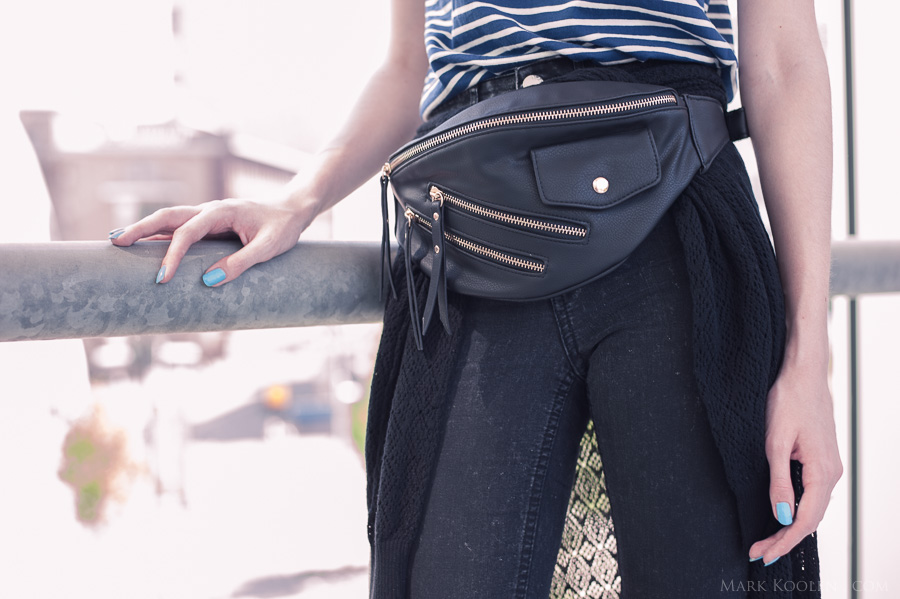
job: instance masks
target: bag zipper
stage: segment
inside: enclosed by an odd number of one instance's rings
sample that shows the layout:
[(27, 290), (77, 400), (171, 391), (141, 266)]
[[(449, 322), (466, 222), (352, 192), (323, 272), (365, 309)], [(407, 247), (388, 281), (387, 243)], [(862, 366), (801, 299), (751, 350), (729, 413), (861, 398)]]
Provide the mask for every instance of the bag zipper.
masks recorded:
[[(545, 266), (541, 261), (522, 258), (488, 247), (445, 230), (443, 237), (456, 246), (475, 254), (512, 267), (539, 273), (544, 272)], [(414, 220), (431, 231), (432, 225), (430, 220), (407, 207), (404, 213), (410, 226)]]
[(587, 234), (587, 228), (582, 226), (562, 224), (536, 218), (517, 215), (492, 208), (485, 207), (468, 200), (462, 199), (433, 185), (429, 189), (429, 194), (433, 202), (447, 203), (457, 209), (506, 224), (528, 229), (565, 236), (584, 238)]
[(389, 173), (408, 160), (434, 147), (468, 134), (504, 126), (528, 123), (534, 123), (590, 117), (622, 113), (637, 109), (650, 108), (670, 104), (677, 104), (677, 98), (674, 93), (666, 92), (645, 97), (596, 105), (558, 109), (529, 111), (516, 114), (499, 116), (477, 120), (454, 128), (432, 138), (424, 140), (403, 151), (386, 165), (386, 172)]

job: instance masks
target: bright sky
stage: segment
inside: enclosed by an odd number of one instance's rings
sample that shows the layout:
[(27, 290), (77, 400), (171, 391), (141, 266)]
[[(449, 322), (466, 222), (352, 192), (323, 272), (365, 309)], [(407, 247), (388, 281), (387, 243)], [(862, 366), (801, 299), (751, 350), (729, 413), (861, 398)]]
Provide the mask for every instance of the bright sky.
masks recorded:
[[(0, 76), (4, 90), (0, 103), (21, 108), (48, 108), (99, 121), (114, 128), (142, 122), (160, 122), (178, 115), (205, 126), (223, 126), (289, 143), (316, 146), (340, 123), (369, 74), (382, 58), (387, 34), (387, 1), (354, 1), (342, 3), (341, 27), (322, 26), (335, 20), (334, 5), (317, 2), (287, 3), (276, 0), (239, 1), (185, 0), (182, 4), (182, 40), (172, 39), (172, 0), (85, 0), (75, 3), (58, 0), (31, 0), (8, 4), (0, 28)], [(172, 82), (176, 69), (186, 73), (186, 87), (179, 93)]]
[(31, 108), (55, 108), (109, 121), (165, 119), (173, 114), (172, 76), (171, 5), (164, 1), (118, 2), (112, 0), (84, 0), (75, 3), (56, 0), (31, 0), (27, 2), (8, 3), (4, 8), (3, 30), (0, 43), (3, 58), (3, 75), (6, 101)]

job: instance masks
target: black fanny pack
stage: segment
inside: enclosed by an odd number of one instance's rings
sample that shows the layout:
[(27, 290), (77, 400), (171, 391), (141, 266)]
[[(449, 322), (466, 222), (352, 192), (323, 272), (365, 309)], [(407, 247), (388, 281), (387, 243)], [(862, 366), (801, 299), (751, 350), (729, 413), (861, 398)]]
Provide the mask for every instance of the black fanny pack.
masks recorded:
[[(449, 333), (446, 291), (502, 300), (533, 300), (557, 295), (599, 278), (619, 265), (643, 240), (696, 174), (705, 170), (731, 138), (721, 103), (709, 97), (682, 94), (656, 85), (603, 81), (579, 81), (539, 85), (492, 97), (458, 113), (425, 136), (413, 140), (393, 153), (382, 174), (383, 247), (381, 260), (390, 281), (388, 187), (396, 200), (396, 236), (404, 249), (414, 335), (418, 346), (436, 310)], [(431, 279), (421, 317), (410, 270), (414, 262)]]

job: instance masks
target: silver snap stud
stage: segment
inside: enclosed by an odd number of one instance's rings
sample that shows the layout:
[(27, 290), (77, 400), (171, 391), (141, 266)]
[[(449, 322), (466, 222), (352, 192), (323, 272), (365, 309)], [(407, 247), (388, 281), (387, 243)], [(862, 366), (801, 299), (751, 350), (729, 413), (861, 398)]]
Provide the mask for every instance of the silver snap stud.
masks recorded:
[(524, 88), (529, 87), (543, 83), (543, 78), (534, 74), (526, 76), (522, 82), (521, 87)]

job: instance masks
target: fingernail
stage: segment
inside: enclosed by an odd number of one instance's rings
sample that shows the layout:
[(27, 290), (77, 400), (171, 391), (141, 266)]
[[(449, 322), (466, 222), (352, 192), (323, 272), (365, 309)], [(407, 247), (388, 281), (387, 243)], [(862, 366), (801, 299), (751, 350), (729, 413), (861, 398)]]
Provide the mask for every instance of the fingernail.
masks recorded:
[(767, 563), (764, 563), (764, 566), (768, 566), (780, 559), (780, 556), (779, 556)]
[(226, 275), (224, 271), (220, 268), (217, 268), (203, 275), (202, 279), (205, 285), (211, 287), (219, 283), (225, 279)]
[(749, 561), (752, 562), (760, 560), (763, 556), (761, 555), (755, 558), (750, 558)]
[(114, 231), (109, 234), (109, 238), (110, 240), (115, 239), (122, 235), (124, 233), (124, 229), (121, 230), (115, 231)]
[(116, 228), (118, 229), (114, 229), (109, 232), (109, 235), (112, 235), (118, 232), (120, 232), (124, 231), (124, 228)]
[(788, 502), (779, 502), (776, 504), (776, 508), (777, 520), (783, 525), (790, 525), (792, 522), (792, 516), (790, 508)]
[(166, 271), (166, 267), (164, 264), (159, 270), (156, 279), (156, 283), (158, 284), (164, 279)]

